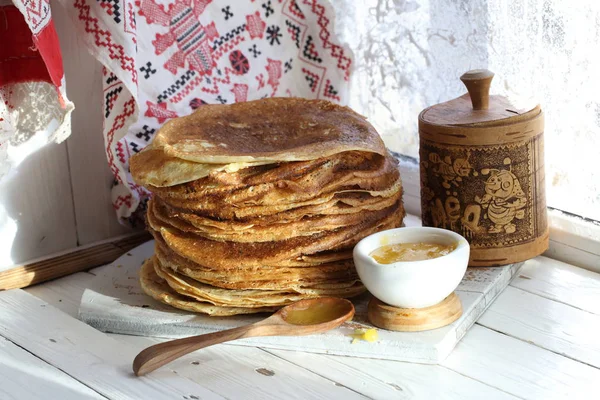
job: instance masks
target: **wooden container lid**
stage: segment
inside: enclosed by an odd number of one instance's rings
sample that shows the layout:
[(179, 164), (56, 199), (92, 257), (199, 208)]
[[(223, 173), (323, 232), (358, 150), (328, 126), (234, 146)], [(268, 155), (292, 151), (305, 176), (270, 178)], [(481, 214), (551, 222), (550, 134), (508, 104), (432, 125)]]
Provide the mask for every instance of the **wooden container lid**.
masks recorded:
[[(419, 117), (419, 128), (426, 131), (437, 130), (441, 127), (445, 127), (444, 133), (451, 133), (452, 129), (469, 128), (489, 128), (515, 124), (533, 119), (541, 115), (541, 109), (539, 105), (519, 107), (504, 96), (496, 95), (489, 96), (490, 86), (495, 73), (485, 69), (467, 71), (460, 78), (469, 92), (455, 99), (432, 106), (422, 111)], [(481, 144), (498, 144), (496, 139), (490, 143)], [(481, 133), (473, 130), (473, 134)]]

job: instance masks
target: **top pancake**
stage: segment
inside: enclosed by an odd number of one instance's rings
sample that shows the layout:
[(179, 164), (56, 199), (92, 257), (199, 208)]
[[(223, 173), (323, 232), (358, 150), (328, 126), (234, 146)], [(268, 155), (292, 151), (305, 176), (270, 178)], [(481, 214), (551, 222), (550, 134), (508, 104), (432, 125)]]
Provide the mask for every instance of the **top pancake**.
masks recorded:
[(357, 150), (385, 155), (385, 147), (377, 132), (365, 118), (346, 107), (339, 106), (323, 100), (310, 100), (298, 98), (268, 98), (259, 100), (225, 105), (204, 105), (190, 115), (170, 120), (158, 131), (153, 142), (153, 149), (161, 149), (169, 156), (200, 163), (215, 164), (296, 161), (302, 161), (325, 157), (341, 152)]
[(152, 144), (142, 151), (134, 155), (130, 160), (130, 170), (137, 183), (145, 186), (168, 187), (189, 182), (209, 176), (212, 173), (222, 171), (226, 173), (235, 172), (241, 169), (264, 164), (268, 162), (243, 163), (243, 162), (224, 164), (206, 164), (189, 161), (166, 155), (162, 149), (158, 148)]

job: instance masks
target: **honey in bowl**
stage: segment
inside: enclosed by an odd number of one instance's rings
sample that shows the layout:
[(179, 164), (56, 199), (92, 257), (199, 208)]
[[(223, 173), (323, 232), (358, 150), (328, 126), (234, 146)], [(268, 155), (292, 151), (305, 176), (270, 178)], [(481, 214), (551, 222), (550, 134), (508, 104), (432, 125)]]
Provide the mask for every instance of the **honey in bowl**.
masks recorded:
[(389, 245), (385, 245), (376, 249), (372, 252), (369, 255), (379, 263), (382, 264), (389, 264), (397, 262), (419, 261), (437, 258), (448, 254), (457, 248), (457, 244), (446, 245), (437, 243), (432, 243), (420, 242), (418, 243), (401, 243)]

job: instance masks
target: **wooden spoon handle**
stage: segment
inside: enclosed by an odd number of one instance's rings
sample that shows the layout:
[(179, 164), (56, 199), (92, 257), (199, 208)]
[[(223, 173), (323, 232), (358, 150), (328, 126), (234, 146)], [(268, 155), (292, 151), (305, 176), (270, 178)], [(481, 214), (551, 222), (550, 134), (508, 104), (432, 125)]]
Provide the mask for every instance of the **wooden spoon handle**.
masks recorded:
[(212, 345), (242, 338), (255, 336), (251, 333), (256, 326), (250, 325), (212, 333), (174, 340), (150, 346), (139, 353), (134, 360), (133, 365), (133, 370), (136, 376), (140, 376), (144, 375), (180, 357), (196, 350), (204, 348)]

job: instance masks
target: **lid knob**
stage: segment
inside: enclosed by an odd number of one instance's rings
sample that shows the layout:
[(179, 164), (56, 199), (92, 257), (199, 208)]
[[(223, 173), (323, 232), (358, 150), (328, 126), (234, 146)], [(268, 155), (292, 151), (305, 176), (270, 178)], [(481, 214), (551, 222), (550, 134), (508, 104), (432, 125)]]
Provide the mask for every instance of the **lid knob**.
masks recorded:
[(460, 77), (461, 81), (465, 84), (470, 96), (474, 110), (487, 110), (489, 106), (489, 91), (492, 80), (494, 76), (494, 73), (486, 69), (475, 69), (477, 70), (472, 70), (465, 73)]

